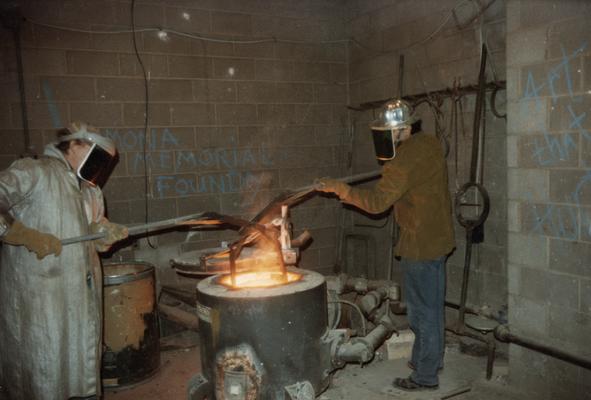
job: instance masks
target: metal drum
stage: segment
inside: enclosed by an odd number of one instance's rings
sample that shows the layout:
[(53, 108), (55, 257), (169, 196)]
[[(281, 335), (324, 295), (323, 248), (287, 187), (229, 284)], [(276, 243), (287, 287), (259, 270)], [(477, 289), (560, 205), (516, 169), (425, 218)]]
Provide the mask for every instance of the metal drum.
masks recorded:
[(114, 388), (137, 383), (152, 376), (158, 369), (160, 363), (159, 332), (155, 291), (155, 278), (154, 267), (147, 263), (141, 262), (129, 262), (103, 265), (104, 299), (104, 343), (106, 347), (102, 358), (102, 383), (105, 388)]

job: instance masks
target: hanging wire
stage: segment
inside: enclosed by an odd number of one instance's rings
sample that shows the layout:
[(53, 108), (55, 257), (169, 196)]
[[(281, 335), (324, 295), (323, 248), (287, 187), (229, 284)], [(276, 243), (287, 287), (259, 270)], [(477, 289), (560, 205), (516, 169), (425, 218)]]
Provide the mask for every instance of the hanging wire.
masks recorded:
[[(143, 153), (144, 174), (145, 210), (145, 223), (149, 223), (149, 207), (151, 167), (147, 160), (147, 152), (150, 140), (150, 136), (148, 131), (149, 113), (149, 83), (145, 66), (138, 50), (136, 37), (135, 20), (135, 0), (132, 0), (131, 5), (131, 26), (132, 40), (135, 54), (142, 71), (144, 83), (144, 130)], [(157, 248), (151, 243), (149, 236), (147, 237), (147, 244), (153, 249)]]
[[(158, 27), (152, 27), (137, 29), (133, 26), (131, 30), (92, 30), (75, 28), (51, 24), (41, 22), (30, 19), (25, 19), (31, 24), (59, 30), (79, 33), (96, 34), (119, 34), (130, 33), (134, 34), (138, 33), (153, 32), (171, 34), (192, 39), (219, 43), (236, 44), (250, 44), (273, 43), (313, 44), (330, 44), (347, 43), (351, 39), (340, 39), (324, 41), (306, 41), (271, 38), (267, 38), (252, 40), (245, 40), (223, 39), (215, 38), (207, 36), (193, 34), (168, 28)], [(132, 4), (136, 1), (132, 0)]]

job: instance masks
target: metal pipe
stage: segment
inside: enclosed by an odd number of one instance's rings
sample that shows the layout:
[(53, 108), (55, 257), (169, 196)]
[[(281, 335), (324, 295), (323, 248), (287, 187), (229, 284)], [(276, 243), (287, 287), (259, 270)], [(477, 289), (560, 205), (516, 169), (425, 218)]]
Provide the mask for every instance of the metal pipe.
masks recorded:
[(495, 337), (502, 342), (513, 343), (527, 348), (559, 359), (579, 366), (587, 369), (591, 369), (591, 359), (565, 351), (549, 345), (511, 333), (508, 325), (499, 325), (494, 332)]
[(384, 325), (380, 324), (373, 329), (369, 334), (361, 338), (355, 338), (339, 346), (336, 356), (340, 361), (344, 362), (365, 363), (370, 361), (373, 357), (376, 348), (380, 346), (393, 331), (393, 329), (389, 328)]

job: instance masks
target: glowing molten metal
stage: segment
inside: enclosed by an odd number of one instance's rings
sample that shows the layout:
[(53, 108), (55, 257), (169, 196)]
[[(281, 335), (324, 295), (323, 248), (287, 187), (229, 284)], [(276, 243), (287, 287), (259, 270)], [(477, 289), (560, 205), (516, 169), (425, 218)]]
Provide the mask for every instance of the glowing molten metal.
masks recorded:
[(282, 285), (285, 284), (295, 282), (301, 279), (302, 275), (294, 272), (287, 272), (285, 275), (280, 272), (274, 271), (260, 271), (256, 272), (236, 273), (234, 285), (230, 274), (222, 276), (219, 282), (223, 285), (233, 288), (239, 289), (240, 288), (262, 288)]

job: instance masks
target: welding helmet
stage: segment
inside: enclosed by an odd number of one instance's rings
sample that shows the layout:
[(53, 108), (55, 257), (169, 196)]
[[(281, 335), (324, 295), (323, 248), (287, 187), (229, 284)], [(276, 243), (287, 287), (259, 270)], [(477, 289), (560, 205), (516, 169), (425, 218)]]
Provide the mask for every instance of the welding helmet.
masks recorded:
[(116, 147), (114, 143), (111, 139), (100, 134), (97, 129), (83, 122), (72, 122), (67, 129), (69, 134), (59, 137), (59, 142), (63, 142), (75, 140), (81, 140), (90, 144), (90, 149), (80, 164), (76, 172), (78, 177), (94, 186), (104, 181), (112, 169), (116, 161)]
[(377, 119), (373, 121), (370, 125), (376, 156), (380, 160), (390, 160), (394, 158), (396, 154), (396, 145), (400, 140), (400, 136), (403, 130), (410, 127), (416, 120), (411, 106), (404, 100), (397, 99), (388, 102), (381, 108)]

